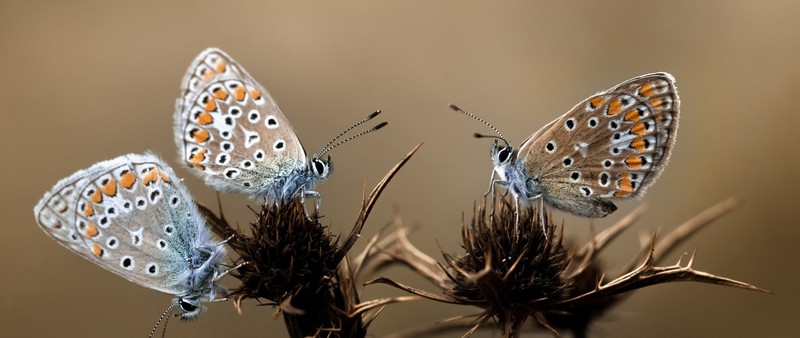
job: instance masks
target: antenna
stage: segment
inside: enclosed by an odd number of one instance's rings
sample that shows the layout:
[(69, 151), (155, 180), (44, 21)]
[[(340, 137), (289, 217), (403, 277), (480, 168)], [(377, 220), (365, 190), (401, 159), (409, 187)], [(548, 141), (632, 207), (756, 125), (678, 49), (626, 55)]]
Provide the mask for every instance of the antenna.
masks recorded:
[(365, 118), (346, 129), (327, 143), (315, 157), (319, 158), (330, 151), (338, 146), (350, 141), (354, 139), (377, 130), (382, 128), (388, 124), (388, 122), (383, 122), (367, 130), (366, 130), (335, 143), (334, 142), (339, 139), (351, 130), (364, 123), (372, 119), (380, 114), (382, 112), (380, 110), (376, 110)]
[(455, 111), (459, 112), (480, 122), (484, 124), (490, 128), (499, 135), (499, 137), (484, 135), (477, 133), (473, 134), (477, 138), (488, 137), (493, 138), (497, 138), (503, 141), (506, 145), (510, 145), (509, 144), (504, 137), (500, 131), (491, 124), (471, 113), (465, 111), (453, 104), (450, 104), (449, 107)]
[(336, 143), (318, 154), (317, 157), (321, 157), (323, 155), (336, 147), (354, 139), (367, 134), (373, 132), (386, 126), (389, 122), (383, 122), (369, 129), (349, 137), (343, 140)]
[(476, 132), (473, 136), (476, 138), (488, 138), (499, 139), (505, 142), (505, 141), (506, 140), (499, 136), (489, 135), (481, 134)]
[(352, 127), (347, 128), (331, 140), (324, 146), (320, 152), (319, 156), (329, 151), (334, 147), (328, 147), (351, 130), (381, 114), (381, 110), (377, 110), (372, 113), (365, 118), (351, 126)]
[(169, 319), (169, 317), (174, 310), (176, 306), (176, 304), (171, 304), (162, 314), (159, 318), (149, 334), (148, 338), (152, 338), (155, 333), (161, 322), (164, 318), (167, 318), (162, 334), (162, 338), (165, 334), (167, 326)]

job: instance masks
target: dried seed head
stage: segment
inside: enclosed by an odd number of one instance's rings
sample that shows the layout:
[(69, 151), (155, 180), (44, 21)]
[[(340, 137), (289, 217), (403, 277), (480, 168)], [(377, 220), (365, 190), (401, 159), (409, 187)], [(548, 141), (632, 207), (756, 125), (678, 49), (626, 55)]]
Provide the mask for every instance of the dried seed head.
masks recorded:
[(372, 307), (361, 305), (356, 288), (355, 277), (359, 272), (342, 263), (358, 238), (372, 209), (382, 192), (394, 176), (419, 148), (420, 143), (389, 171), (362, 203), (358, 217), (349, 235), (344, 238), (341, 245), (337, 247), (337, 239), (320, 223), (317, 214), (306, 216), (305, 206), (299, 198), (286, 203), (264, 205), (251, 229), (251, 234), (247, 235), (230, 226), (220, 211), (219, 216), (205, 207), (200, 207), (213, 231), (223, 238), (229, 238), (227, 243), (244, 264), (230, 274), (241, 280), (241, 285), (230, 293), (229, 298), (235, 299), (235, 304), (240, 311), (240, 301), (246, 298), (268, 300), (267, 304), (279, 305), (290, 337), (320, 336), (335, 337), (364, 337), (368, 326), (378, 313), (366, 315)]
[[(469, 227), (462, 227), (463, 247), (467, 253), (451, 261), (455, 286), (447, 293), (454, 298), (472, 303), (489, 302), (495, 308), (529, 309), (533, 302), (556, 297), (570, 287), (569, 283), (563, 280), (562, 275), (568, 263), (566, 251), (554, 233), (555, 227), (546, 214), (541, 216), (532, 206), (522, 210), (519, 219), (520, 236), (515, 233), (517, 219), (513, 207), (506, 203), (500, 203), (493, 213), (487, 211), (482, 205), (477, 208), (475, 217)], [(492, 278), (475, 278), (481, 274), (492, 274)], [(541, 229), (547, 229), (548, 235), (544, 235)]]
[(301, 288), (317, 289), (324, 286), (328, 278), (336, 273), (338, 262), (332, 262), (331, 258), (336, 251), (335, 240), (325, 226), (320, 224), (314, 215), (310, 218), (306, 216), (304, 206), (298, 198), (284, 205), (276, 204), (265, 205), (251, 229), (251, 237), (241, 238), (237, 243), (242, 249), (235, 249), (243, 260), (251, 263), (239, 269), (239, 273), (242, 283), (240, 287), (233, 291), (233, 295), (245, 295), (249, 298), (261, 298), (280, 303), (296, 293)]
[[(664, 254), (695, 231), (733, 208), (736, 201), (724, 201), (678, 227), (657, 244), (655, 235), (621, 274), (615, 277), (607, 273), (597, 256), (613, 238), (629, 227), (643, 213), (641, 207), (581, 245), (566, 245), (561, 241), (562, 235), (555, 237), (555, 227), (546, 214), (540, 216), (532, 207), (522, 209), (519, 219), (520, 235), (514, 233), (517, 224), (512, 203), (503, 199), (491, 212), (482, 206), (477, 207), (472, 224), (462, 230), (464, 254), (457, 257), (445, 255), (448, 265), (438, 271), (434, 260), (417, 249), (406, 239), (402, 225), (398, 226), (396, 246), (381, 249), (391, 253), (391, 258), (415, 271), (438, 286), (444, 295), (421, 290), (386, 278), (372, 279), (368, 284), (387, 284), (428, 299), (449, 303), (481, 307), (484, 311), (478, 315), (456, 317), (414, 330), (406, 330), (397, 337), (412, 337), (449, 330), (463, 331), (465, 325), (473, 325), (464, 336), (468, 336), (480, 327), (499, 327), (503, 337), (518, 337), (528, 319), (533, 318), (538, 325), (537, 329), (546, 329), (557, 335), (562, 331), (570, 331), (577, 337), (584, 337), (592, 323), (613, 305), (634, 290), (658, 284), (680, 281), (691, 281), (722, 285), (757, 291), (767, 292), (752, 285), (693, 269), (694, 255), (669, 266), (657, 266)], [(544, 221), (547, 237), (541, 230)]]

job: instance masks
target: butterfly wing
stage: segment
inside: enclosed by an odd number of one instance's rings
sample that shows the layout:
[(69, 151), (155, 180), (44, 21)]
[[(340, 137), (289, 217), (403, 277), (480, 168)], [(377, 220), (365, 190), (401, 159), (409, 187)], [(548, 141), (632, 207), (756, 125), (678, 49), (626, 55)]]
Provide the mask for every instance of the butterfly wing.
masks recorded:
[(182, 160), (209, 185), (220, 191), (256, 195), (261, 194), (279, 178), (306, 165), (306, 153), (289, 122), (266, 90), (233, 59), (221, 50), (210, 48), (199, 54), (189, 68), (182, 82), (182, 96), (177, 100), (175, 118), (175, 137)]
[(129, 154), (111, 160), (100, 162), (87, 169), (79, 171), (57, 183), (40, 201), (34, 209), (35, 217), (42, 230), (67, 248), (94, 263), (140, 285), (166, 293), (178, 295), (186, 293), (186, 281), (191, 269), (189, 258), (195, 258), (198, 237), (208, 231), (191, 197), (170, 168), (154, 155), (149, 154), (141, 155)]
[(617, 209), (608, 199), (623, 199), (641, 196), (659, 176), (666, 165), (675, 141), (679, 114), (679, 99), (673, 76), (667, 73), (654, 73), (636, 77), (586, 99), (532, 135), (519, 148), (519, 158), (528, 177), (536, 177), (545, 191), (545, 200), (556, 207), (582, 216), (601, 217)]

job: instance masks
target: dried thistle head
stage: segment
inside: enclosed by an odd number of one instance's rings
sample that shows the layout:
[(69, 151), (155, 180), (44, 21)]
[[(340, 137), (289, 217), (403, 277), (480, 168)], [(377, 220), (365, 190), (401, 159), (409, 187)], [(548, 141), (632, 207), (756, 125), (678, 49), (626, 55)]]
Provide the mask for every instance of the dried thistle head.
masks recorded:
[(358, 295), (350, 290), (349, 285), (339, 285), (340, 272), (339, 268), (341, 247), (337, 247), (336, 239), (325, 226), (320, 223), (316, 213), (307, 217), (303, 201), (298, 198), (283, 204), (265, 204), (252, 225), (249, 235), (233, 229), (221, 218), (211, 219), (212, 227), (223, 235), (235, 234), (227, 244), (239, 255), (241, 262), (248, 262), (231, 274), (242, 282), (239, 286), (231, 291), (229, 297), (235, 299), (237, 307), (241, 310), (240, 303), (244, 298), (256, 299), (267, 305), (279, 305), (290, 337), (305, 337), (311, 335), (360, 337), (367, 332), (360, 317), (347, 317), (345, 305), (358, 301)]
[(327, 280), (335, 274), (338, 263), (331, 260), (337, 250), (335, 239), (324, 225), (320, 224), (315, 214), (310, 217), (306, 216), (304, 206), (300, 199), (295, 199), (285, 204), (268, 204), (264, 206), (255, 222), (251, 226), (251, 236), (238, 236), (230, 242), (232, 247), (239, 255), (241, 260), (250, 263), (239, 268), (237, 276), (241, 281), (241, 285), (230, 293), (232, 297), (259, 298), (281, 303), (302, 289), (316, 289), (327, 286)]
[[(481, 327), (498, 327), (505, 337), (518, 337), (524, 328), (546, 329), (555, 334), (569, 330), (579, 337), (585, 336), (591, 323), (633, 290), (656, 284), (679, 281), (695, 281), (759, 291), (766, 291), (748, 284), (693, 269), (694, 254), (685, 263), (682, 259), (672, 266), (656, 266), (668, 251), (695, 231), (733, 208), (738, 202), (730, 198), (680, 226), (657, 243), (655, 236), (628, 265), (621, 275), (611, 278), (597, 256), (610, 241), (634, 222), (644, 212), (641, 207), (618, 223), (597, 234), (587, 242), (579, 245), (567, 245), (556, 232), (548, 214), (540, 214), (531, 207), (520, 210), (519, 225), (520, 230), (519, 239), (515, 233), (516, 223), (513, 204), (503, 200), (492, 210), (478, 205), (471, 225), (462, 229), (464, 253), (457, 256), (444, 255), (448, 265), (439, 268), (433, 259), (419, 251), (407, 241), (402, 225), (398, 227), (396, 245), (383, 249), (391, 257), (387, 259), (408, 266), (441, 288), (442, 295), (418, 289), (384, 278), (374, 279), (368, 283), (385, 283), (423, 297), (447, 303), (480, 307), (479, 315), (454, 318), (425, 327), (406, 331), (394, 336), (399, 337), (415, 337), (422, 334), (452, 330), (464, 330), (465, 325), (473, 325), (466, 335), (470, 334)], [(530, 318), (539, 325), (523, 326)]]
[(268, 305), (279, 305), (290, 337), (324, 336), (329, 337), (365, 337), (368, 324), (375, 317), (365, 319), (356, 307), (360, 302), (355, 286), (355, 272), (341, 264), (358, 237), (376, 201), (391, 179), (418, 149), (418, 145), (388, 173), (361, 205), (359, 215), (349, 235), (340, 243), (320, 221), (316, 213), (308, 215), (300, 197), (283, 204), (265, 204), (252, 224), (250, 235), (230, 226), (222, 214), (216, 215), (207, 208), (201, 206), (211, 228), (221, 237), (230, 238), (227, 243), (244, 264), (230, 274), (240, 280), (241, 284), (230, 292), (229, 297), (235, 300), (237, 308), (241, 311), (240, 301), (247, 298), (256, 299)]
[[(560, 241), (555, 240), (554, 227), (546, 214), (542, 218), (532, 206), (522, 210), (519, 219), (520, 235), (516, 234), (516, 216), (512, 207), (502, 202), (495, 212), (490, 213), (481, 205), (476, 210), (476, 214), (470, 226), (462, 226), (462, 237), (465, 253), (456, 258), (447, 255), (453, 287), (445, 293), (457, 300), (490, 309), (486, 316), (501, 318), (510, 315), (509, 311), (514, 312), (527, 313), (535, 302), (545, 299), (556, 297), (566, 289), (572, 287), (561, 277), (568, 264), (567, 252)], [(547, 229), (548, 236), (543, 233), (542, 229)], [(540, 225), (544, 221), (546, 226)]]

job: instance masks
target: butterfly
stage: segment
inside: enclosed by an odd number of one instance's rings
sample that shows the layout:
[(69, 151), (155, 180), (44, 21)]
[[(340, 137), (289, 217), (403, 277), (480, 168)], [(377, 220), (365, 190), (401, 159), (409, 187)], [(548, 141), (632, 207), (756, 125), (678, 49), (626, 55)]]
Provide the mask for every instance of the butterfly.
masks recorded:
[(349, 140), (385, 126), (386, 122), (332, 146), (333, 142), (351, 129), (377, 116), (381, 111), (375, 112), (346, 130), (325, 146), (321, 152), (307, 160), (305, 150), (291, 125), (269, 94), (242, 66), (220, 49), (209, 48), (198, 55), (189, 68), (182, 82), (182, 94), (177, 101), (175, 113), (175, 138), (182, 160), (210, 186), (219, 191), (264, 197), (269, 201), (286, 201), (297, 196), (319, 198), (319, 194), (313, 190), (314, 184), (327, 178), (331, 171), (330, 155), (325, 160), (321, 156), (334, 147)]
[(204, 309), (202, 302), (218, 300), (228, 292), (217, 282), (225, 273), (219, 268), (226, 255), (225, 247), (213, 240), (204, 220), (188, 191), (167, 165), (152, 153), (124, 155), (110, 160), (100, 162), (60, 180), (51, 190), (47, 192), (34, 208), (35, 219), (45, 233), (74, 253), (136, 284), (175, 296), (170, 309), (177, 308), (181, 312), (179, 318), (186, 320), (196, 318)]
[(513, 195), (517, 204), (538, 201), (560, 210), (584, 217), (604, 217), (617, 209), (613, 201), (642, 196), (661, 174), (669, 159), (676, 137), (680, 105), (674, 77), (670, 74), (661, 72), (635, 77), (585, 99), (568, 111), (531, 135), (515, 150), (495, 127), (483, 120), (451, 104), (451, 108), (483, 122), (495, 131), (504, 144), (495, 143), (490, 150), (494, 168), (491, 180), (492, 187), (496, 184), (507, 188)]

